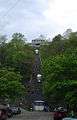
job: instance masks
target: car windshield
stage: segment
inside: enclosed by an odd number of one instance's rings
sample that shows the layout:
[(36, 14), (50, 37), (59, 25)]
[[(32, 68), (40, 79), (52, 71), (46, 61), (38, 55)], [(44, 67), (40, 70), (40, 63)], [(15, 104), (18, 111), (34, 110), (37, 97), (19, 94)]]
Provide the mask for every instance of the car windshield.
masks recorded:
[(34, 105), (40, 106), (44, 105), (45, 102), (43, 101), (34, 101)]

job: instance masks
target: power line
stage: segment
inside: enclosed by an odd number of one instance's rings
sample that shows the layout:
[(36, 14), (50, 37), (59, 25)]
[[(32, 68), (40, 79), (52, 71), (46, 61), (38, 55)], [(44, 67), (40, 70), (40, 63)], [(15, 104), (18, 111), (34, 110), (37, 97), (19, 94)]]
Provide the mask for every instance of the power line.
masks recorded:
[(4, 17), (8, 16), (8, 15), (12, 10), (13, 9), (14, 9), (21, 0), (16, 0), (16, 2), (9, 8), (8, 9), (4, 15), (2, 16)]
[[(4, 20), (6, 16), (7, 17), (12, 10), (16, 7), (21, 0), (16, 0), (16, 2), (9, 8), (8, 9), (2, 16), (2, 17)], [(0, 25), (2, 26), (0, 29), (3, 30), (4, 29), (4, 25)], [(8, 24), (8, 23), (9, 22), (5, 23)]]

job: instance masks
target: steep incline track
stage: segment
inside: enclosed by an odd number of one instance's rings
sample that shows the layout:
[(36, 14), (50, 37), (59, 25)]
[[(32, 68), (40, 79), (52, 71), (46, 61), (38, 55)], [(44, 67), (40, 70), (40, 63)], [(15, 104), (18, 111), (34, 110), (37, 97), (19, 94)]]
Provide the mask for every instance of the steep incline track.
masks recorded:
[(33, 70), (32, 77), (29, 83), (29, 90), (28, 99), (31, 105), (33, 101), (36, 100), (43, 100), (43, 97), (41, 89), (41, 83), (38, 83), (37, 80), (37, 74), (40, 74), (41, 71), (40, 70), (41, 61), (40, 60), (40, 56), (41, 55), (37, 54), (35, 56), (34, 66), (33, 64)]

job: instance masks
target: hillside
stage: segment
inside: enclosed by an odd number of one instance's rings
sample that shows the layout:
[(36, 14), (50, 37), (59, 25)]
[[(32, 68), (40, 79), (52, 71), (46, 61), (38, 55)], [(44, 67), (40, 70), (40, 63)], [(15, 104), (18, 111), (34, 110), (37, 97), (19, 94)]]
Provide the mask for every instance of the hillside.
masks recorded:
[(4, 101), (8, 100), (8, 102), (14, 102), (12, 103), (19, 101), (23, 101), (21, 100), (25, 99), (27, 92), (27, 81), (28, 83), (31, 77), (32, 72), (32, 68), (34, 61), (34, 55), (33, 48), (32, 48), (25, 43), (24, 39), (24, 35), (23, 35), (20, 33), (16, 33), (14, 34), (13, 35), (11, 41), (8, 42), (8, 43), (3, 39), (0, 45), (0, 99), (2, 100), (6, 100)]
[(49, 102), (50, 106), (57, 106), (59, 105), (69, 107), (71, 109), (76, 108), (77, 106), (77, 32), (72, 32), (74, 33), (71, 33), (68, 39), (63, 39), (62, 36), (58, 35), (59, 36), (55, 36), (50, 45), (45, 46), (41, 46), (40, 49), (41, 56), (42, 60), (42, 66), (41, 66), (43, 77), (43, 92), (46, 99)]

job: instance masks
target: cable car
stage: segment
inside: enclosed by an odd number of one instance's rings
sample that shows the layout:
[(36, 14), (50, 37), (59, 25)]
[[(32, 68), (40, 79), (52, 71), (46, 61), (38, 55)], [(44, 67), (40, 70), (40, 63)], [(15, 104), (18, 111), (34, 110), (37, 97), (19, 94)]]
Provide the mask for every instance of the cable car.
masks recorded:
[(38, 54), (39, 52), (38, 48), (37, 50), (36, 48), (35, 53)]
[(44, 108), (45, 102), (40, 100), (38, 101), (34, 101), (33, 104), (33, 110), (36, 111), (44, 111)]
[(42, 75), (41, 74), (37, 74), (37, 82), (41, 83), (39, 82), (41, 82), (41, 77)]

